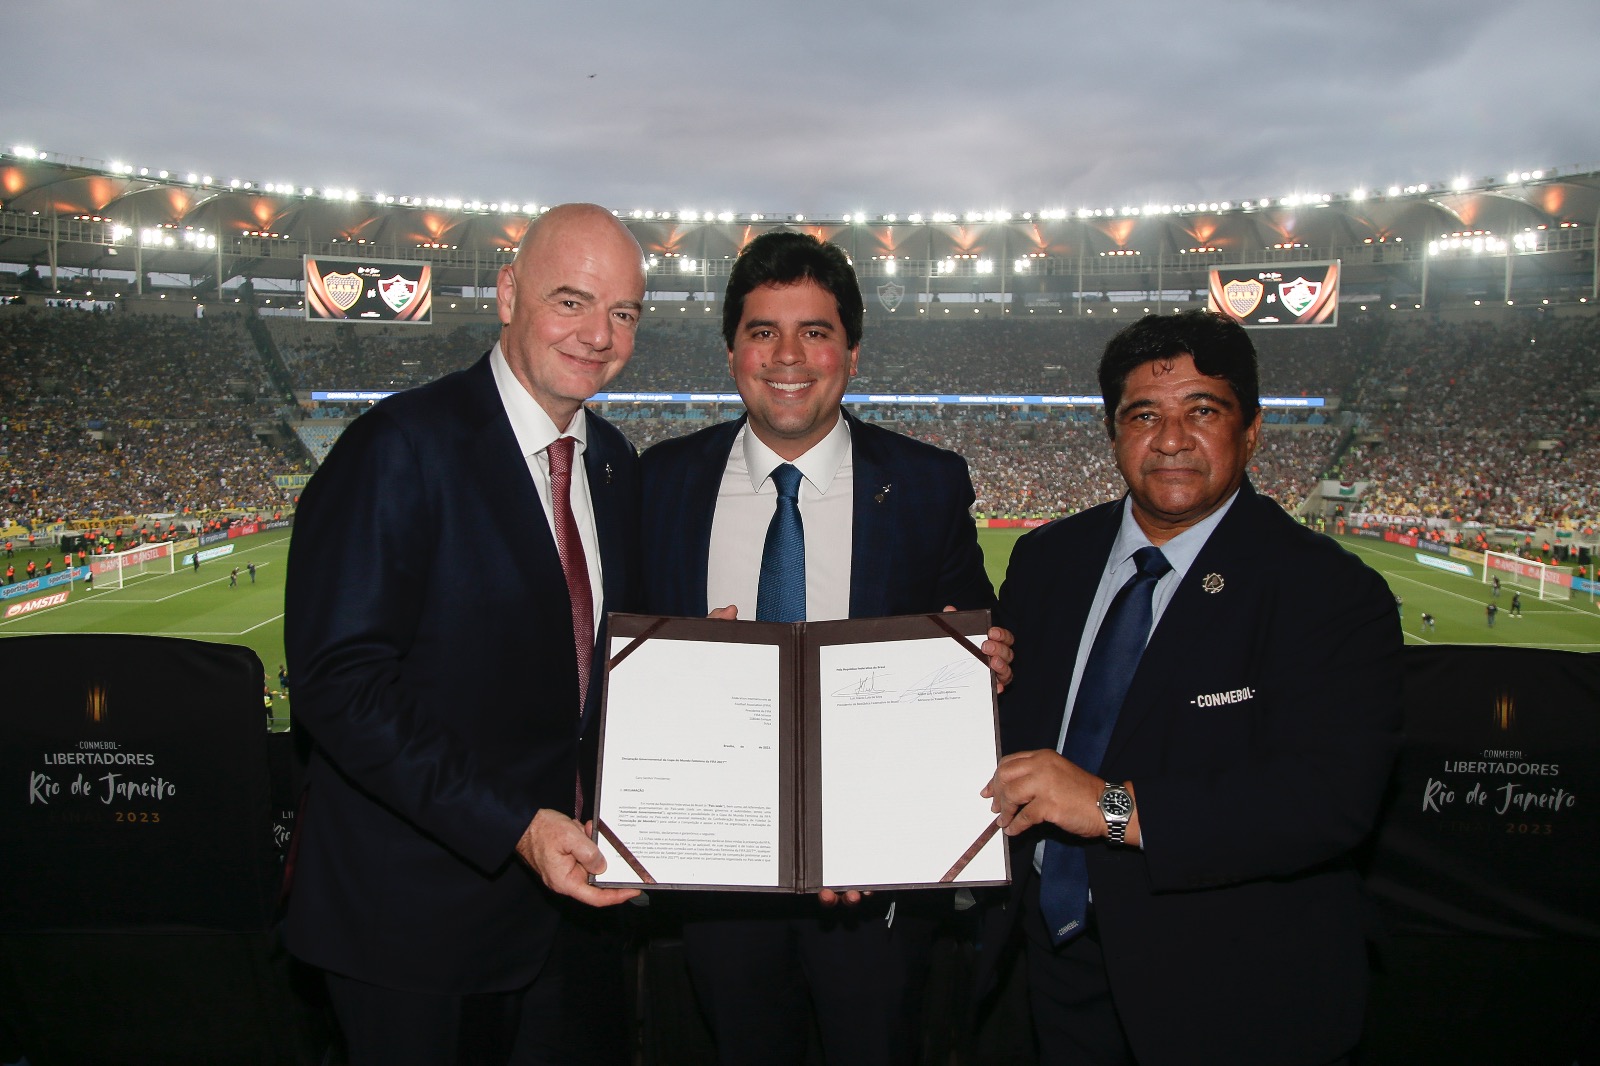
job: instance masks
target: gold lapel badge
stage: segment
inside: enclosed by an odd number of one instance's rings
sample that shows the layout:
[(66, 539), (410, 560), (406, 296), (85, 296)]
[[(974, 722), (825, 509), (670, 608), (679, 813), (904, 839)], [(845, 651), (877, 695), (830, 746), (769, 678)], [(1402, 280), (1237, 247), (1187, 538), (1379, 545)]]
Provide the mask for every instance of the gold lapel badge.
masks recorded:
[(891, 489), (892, 484), (885, 484), (874, 496), (875, 502), (880, 504), (884, 502), (885, 498)]
[(1202, 579), (1201, 586), (1204, 591), (1209, 594), (1215, 594), (1221, 591), (1224, 587), (1224, 580), (1221, 575), (1214, 572), (1208, 574)]

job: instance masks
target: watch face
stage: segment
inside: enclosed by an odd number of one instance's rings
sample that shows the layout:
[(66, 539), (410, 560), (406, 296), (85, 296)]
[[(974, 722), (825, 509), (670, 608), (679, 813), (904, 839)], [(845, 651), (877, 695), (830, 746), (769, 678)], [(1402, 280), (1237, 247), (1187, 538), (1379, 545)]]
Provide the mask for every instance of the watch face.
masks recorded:
[(1104, 792), (1100, 800), (1100, 807), (1106, 816), (1117, 818), (1126, 818), (1131, 816), (1134, 806), (1131, 798), (1125, 790), (1115, 789)]

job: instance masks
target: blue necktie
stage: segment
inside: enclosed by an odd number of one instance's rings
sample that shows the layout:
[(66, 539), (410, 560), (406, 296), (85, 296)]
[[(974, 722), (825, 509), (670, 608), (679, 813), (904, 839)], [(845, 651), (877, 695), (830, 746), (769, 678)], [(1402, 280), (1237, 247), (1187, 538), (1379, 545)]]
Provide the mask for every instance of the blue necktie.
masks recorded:
[(778, 501), (766, 535), (760, 571), (757, 606), (757, 619), (762, 621), (799, 622), (806, 619), (805, 547), (802, 522), (798, 506), (798, 490), (802, 475), (798, 468), (786, 463), (774, 469), (770, 477), (778, 490)]
[[(1122, 704), (1150, 634), (1152, 622), (1152, 596), (1155, 585), (1172, 567), (1157, 547), (1144, 547), (1133, 553), (1137, 572), (1120, 588), (1103, 621), (1086, 662), (1062, 750), (1063, 757), (1089, 772), (1097, 774)], [(1081, 931), (1088, 904), (1087, 868), (1082, 846), (1050, 838), (1045, 844), (1040, 873), (1040, 906), (1054, 943), (1059, 945)]]

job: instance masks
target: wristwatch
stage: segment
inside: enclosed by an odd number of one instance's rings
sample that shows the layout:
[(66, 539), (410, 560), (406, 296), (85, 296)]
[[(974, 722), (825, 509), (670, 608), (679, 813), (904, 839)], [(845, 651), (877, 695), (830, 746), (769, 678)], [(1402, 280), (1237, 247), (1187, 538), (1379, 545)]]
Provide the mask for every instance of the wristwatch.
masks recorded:
[(1127, 826), (1135, 809), (1134, 798), (1125, 787), (1126, 783), (1114, 783), (1106, 781), (1097, 804), (1107, 824), (1108, 835), (1111, 842), (1118, 845), (1123, 845)]

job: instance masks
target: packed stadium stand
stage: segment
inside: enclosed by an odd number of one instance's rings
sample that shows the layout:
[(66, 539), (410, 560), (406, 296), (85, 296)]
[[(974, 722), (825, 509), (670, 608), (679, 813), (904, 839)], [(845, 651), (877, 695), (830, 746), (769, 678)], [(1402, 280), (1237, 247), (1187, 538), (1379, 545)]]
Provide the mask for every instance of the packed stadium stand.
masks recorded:
[[(635, 397), (596, 405), (640, 448), (738, 415), (717, 320), (719, 293), (741, 245), (763, 228), (802, 227), (851, 251), (869, 308), (856, 391), (884, 398), (852, 405), (855, 414), (962, 453), (972, 470), (978, 516), (1020, 528), (1121, 494), (1106, 438), (1094, 369), (1107, 339), (1138, 316), (1202, 305), (1211, 267), (1341, 265), (1336, 327), (1257, 330), (1263, 396), (1323, 399), (1325, 407), (1270, 406), (1250, 473), (1256, 487), (1312, 525), (1365, 526), (1346, 545), (1393, 548), (1411, 570), (1446, 573), (1452, 549), (1408, 534), (1494, 534), (1516, 546), (1545, 533), (1587, 564), (1600, 520), (1599, 169), (1572, 168), (1352, 195), (968, 218), (622, 215), (649, 258), (647, 303), (633, 362), (610, 387)], [(434, 204), (235, 182), (230, 186), (0, 150), (0, 535), (171, 515), (225, 555), (228, 516), (293, 509), (298, 489), (343, 430), (377, 398), (467, 366), (496, 340), (493, 286), (534, 206)], [(269, 724), (282, 726), (264, 670), (283, 660), (281, 631), (271, 655), (136, 632), (23, 635), (0, 643), (10, 687), (0, 759), (16, 786), (0, 827), (20, 874), (0, 928), (0, 1062), (342, 1062), (324, 1001), (283, 952), (272, 924), (301, 791), (302, 732), (260, 733), (263, 687)], [(1370, 1066), (1441, 1062), (1590, 1062), (1600, 1041), (1592, 805), (1574, 801), (1596, 780), (1595, 665), (1593, 635), (1595, 593), (1586, 603), (1553, 603), (1576, 633), (1529, 648), (1407, 647), (1406, 742), (1369, 876), (1391, 934), (1375, 955), (1373, 1007), (1361, 1059)], [(42, 767), (109, 706), (120, 737), (133, 725), (182, 789), (161, 837), (116, 817), (111, 849), (62, 829), (99, 826), (22, 798), (22, 767)], [(640, 949), (628, 960), (642, 1062), (671, 1066), (712, 1060), (667, 906), (621, 908)], [(964, 1032), (974, 911), (957, 913), (930, 963), (925, 1062), (1032, 1063), (1020, 980), (979, 1033)], [(304, 321), (305, 258), (428, 266), (436, 309), (430, 326)], [(1449, 634), (1451, 604), (1439, 587), (1406, 578), (1406, 641), (1449, 644), (1486, 623), (1472, 578), (1455, 576), (1463, 621)], [(1438, 775), (1501, 757), (1528, 760), (1505, 785), (1501, 809), (1429, 814)], [(255, 585), (256, 555), (246, 556), (250, 585), (193, 552), (194, 573), (160, 578), (209, 606)], [(232, 645), (282, 622), (274, 569), (265, 570), (257, 604), (268, 620), (209, 625), (210, 638)], [(140, 900), (160, 907), (159, 924), (141, 928), (127, 913)], [(120, 610), (123, 600), (97, 579), (90, 603)], [(222, 841), (248, 852), (219, 878)], [(1340, 686), (1337, 670), (1292, 684)], [(107, 879), (108, 858), (126, 861), (124, 880)], [(914, 402), (932, 393), (974, 402)]]
[[(123, 515), (278, 510), (294, 499), (273, 477), (310, 471), (364, 403), (310, 403), (314, 389), (389, 391), (410, 387), (470, 364), (495, 340), (493, 320), (429, 329), (315, 325), (287, 318), (257, 319), (253, 330), (238, 315), (191, 319), (139, 313), (9, 308), (0, 313), (0, 480), (9, 520), (82, 521)], [(1600, 430), (1595, 426), (1600, 383), (1600, 317), (1501, 311), (1472, 321), (1448, 321), (1433, 315), (1352, 315), (1337, 329), (1257, 333), (1264, 395), (1324, 397), (1330, 405), (1311, 411), (1270, 409), (1252, 475), (1259, 487), (1293, 511), (1312, 498), (1320, 478), (1367, 485), (1358, 510), (1416, 523), (1477, 522), (1501, 526), (1592, 528), (1600, 515)], [(1097, 407), (883, 405), (862, 405), (857, 414), (964, 454), (972, 468), (980, 516), (1046, 517), (1091, 505), (1120, 492)], [(873, 323), (864, 341), (857, 390), (883, 393), (1098, 394), (1093, 370), (1105, 341), (1125, 320)], [(730, 390), (718, 326), (645, 320), (634, 359), (612, 388), (635, 393)], [(604, 410), (640, 448), (738, 414), (737, 403), (644, 403), (606, 404)]]
[(219, 316), (197, 320), (160, 316), (12, 308), (0, 316), (0, 488), (4, 491), (0, 527), (10, 518), (31, 524), (153, 514), (199, 514), (227, 510), (276, 510), (287, 500), (272, 476), (308, 469), (302, 452), (277, 441), (278, 409), (285, 402), (238, 316)]

